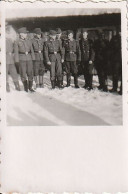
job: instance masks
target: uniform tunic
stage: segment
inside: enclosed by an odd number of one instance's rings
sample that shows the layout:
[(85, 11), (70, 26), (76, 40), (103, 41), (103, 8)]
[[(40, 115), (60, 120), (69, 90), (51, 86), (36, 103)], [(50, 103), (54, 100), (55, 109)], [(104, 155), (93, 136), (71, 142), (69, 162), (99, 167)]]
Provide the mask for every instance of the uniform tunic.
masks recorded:
[(64, 59), (64, 53), (62, 47), (62, 46), (59, 41), (60, 40), (55, 40), (51, 39), (47, 41), (46, 41), (44, 45), (44, 54), (46, 62), (51, 62), (50, 69), (50, 73), (51, 81), (54, 81), (55, 80), (55, 76), (57, 76), (58, 80), (61, 81), (62, 79), (62, 67), (61, 60)]
[(28, 77), (29, 82), (30, 81), (34, 80), (33, 79), (33, 61), (31, 60), (35, 60), (35, 55), (33, 50), (32, 43), (31, 41), (27, 39), (23, 40), (24, 39), (19, 39), (19, 40), (15, 42), (14, 46), (15, 60), (16, 63), (19, 63), (19, 68), (20, 74), (22, 81), (25, 81), (26, 79), (26, 73)]
[(33, 65), (34, 72), (34, 76), (40, 75), (44, 75), (44, 74), (45, 69), (43, 59), (43, 54), (44, 42), (42, 38), (38, 39), (39, 38), (34, 38), (32, 41), (32, 45), (34, 50), (35, 56), (34, 67)]
[(6, 42), (6, 79), (8, 83), (8, 74), (10, 74), (14, 82), (17, 82), (18, 80), (18, 76), (14, 62), (14, 44), (11, 39), (8, 39), (7, 37)]

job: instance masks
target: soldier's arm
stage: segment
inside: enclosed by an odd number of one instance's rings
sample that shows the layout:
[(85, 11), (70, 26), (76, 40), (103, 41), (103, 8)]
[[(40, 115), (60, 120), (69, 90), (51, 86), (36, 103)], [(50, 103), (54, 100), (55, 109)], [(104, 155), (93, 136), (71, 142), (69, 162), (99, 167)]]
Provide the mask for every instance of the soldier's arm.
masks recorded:
[(77, 61), (81, 61), (81, 52), (80, 48), (79, 41), (76, 41), (76, 43), (77, 49), (76, 47), (77, 55)]
[(35, 60), (35, 55), (32, 44), (31, 42), (31, 49), (30, 47), (31, 52), (32, 60)]
[(15, 63), (19, 63), (19, 51), (18, 42), (16, 40), (14, 43), (14, 59)]
[(64, 48), (63, 48), (61, 43), (59, 41), (59, 45), (61, 54), (62, 60), (64, 60)]
[(44, 44), (44, 57), (47, 63), (51, 61), (50, 60), (48, 54), (48, 46), (46, 41)]
[(93, 42), (89, 43), (92, 44), (89, 46), (91, 46), (90, 50), (91, 54), (90, 59), (93, 63), (95, 59), (95, 55), (94, 46)]

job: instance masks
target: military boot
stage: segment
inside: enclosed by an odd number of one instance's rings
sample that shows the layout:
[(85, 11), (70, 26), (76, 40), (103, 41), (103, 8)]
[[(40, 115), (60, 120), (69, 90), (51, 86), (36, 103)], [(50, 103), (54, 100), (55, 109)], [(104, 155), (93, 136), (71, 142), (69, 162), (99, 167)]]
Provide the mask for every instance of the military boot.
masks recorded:
[(92, 86), (92, 75), (89, 75), (88, 78), (88, 85), (87, 90), (92, 90), (93, 89)]
[(10, 88), (9, 83), (6, 83), (6, 91), (9, 92), (10, 92)]
[(76, 76), (74, 76), (74, 80), (75, 88), (79, 88), (78, 83), (78, 77)]
[(32, 89), (33, 81), (29, 81), (29, 89), (31, 92), (35, 92), (36, 91)]
[(58, 85), (59, 89), (63, 89), (64, 87), (62, 85), (62, 81), (58, 81)]
[(39, 76), (39, 84), (40, 88), (44, 88), (43, 80), (43, 76)]
[(117, 92), (118, 85), (118, 81), (117, 76), (113, 76), (113, 88), (110, 90), (108, 91), (113, 92)]
[(53, 80), (51, 81), (52, 89), (55, 89), (55, 81)]
[(24, 82), (23, 80), (24, 90), (24, 91), (28, 92), (28, 83), (26, 79)]
[(69, 87), (70, 85), (70, 78), (71, 77), (67, 76), (67, 83), (66, 87)]
[(18, 81), (16, 82), (14, 82), (15, 88), (17, 91), (20, 91), (20, 86)]

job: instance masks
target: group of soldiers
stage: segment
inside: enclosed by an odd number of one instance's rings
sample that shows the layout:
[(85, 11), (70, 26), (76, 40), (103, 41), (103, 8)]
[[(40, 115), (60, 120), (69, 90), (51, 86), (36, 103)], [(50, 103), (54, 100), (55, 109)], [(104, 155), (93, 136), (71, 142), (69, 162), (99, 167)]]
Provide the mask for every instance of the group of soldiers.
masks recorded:
[[(74, 32), (71, 30), (67, 30), (67, 34), (66, 38), (62, 38), (62, 32), (60, 28), (58, 28), (55, 30), (50, 30), (48, 39), (44, 41), (42, 37), (42, 32), (40, 28), (35, 28), (33, 31), (34, 37), (30, 40), (28, 37), (28, 32), (25, 26), (18, 30), (19, 38), (13, 42), (10, 37), (10, 31), (8, 25), (6, 28), (6, 46), (7, 82), (7, 91), (10, 91), (8, 76), (10, 74), (14, 82), (16, 90), (20, 91), (20, 87), (16, 67), (18, 67), (20, 76), (25, 90), (26, 92), (30, 91), (35, 92), (33, 88), (33, 80), (36, 84), (36, 88), (44, 88), (43, 78), (47, 68), (50, 72), (50, 78), (52, 89), (56, 87), (60, 89), (64, 88), (63, 79), (65, 73), (67, 82), (66, 87), (69, 87), (71, 82), (71, 76), (75, 77), (74, 78), (74, 82), (75, 88), (79, 88), (78, 80), (79, 72), (79, 68), (84, 76), (85, 82), (85, 85), (82, 87), (88, 90), (92, 90), (93, 88), (92, 81), (93, 83), (93, 71), (94, 65), (97, 72), (99, 83), (98, 89), (107, 92), (108, 90), (108, 86), (107, 82), (108, 78), (108, 57), (111, 64), (112, 74), (112, 79), (113, 87), (109, 92), (117, 92), (118, 86), (118, 81), (122, 79), (122, 72), (121, 43), (121, 36), (120, 31), (112, 38), (110, 42), (105, 39), (103, 31), (98, 33), (98, 39), (93, 42), (93, 41), (88, 38), (88, 32), (84, 27), (81, 31), (80, 38), (77, 40), (74, 39)], [(119, 94), (122, 94), (122, 80), (121, 82)]]

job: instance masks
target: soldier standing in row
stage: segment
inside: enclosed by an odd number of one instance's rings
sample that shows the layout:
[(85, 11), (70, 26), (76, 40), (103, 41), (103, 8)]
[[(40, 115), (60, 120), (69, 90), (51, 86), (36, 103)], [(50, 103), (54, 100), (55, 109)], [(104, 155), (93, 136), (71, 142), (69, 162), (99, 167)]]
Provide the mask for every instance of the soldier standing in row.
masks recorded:
[[(35, 60), (35, 55), (33, 50), (32, 43), (31, 41), (27, 39), (27, 35), (28, 31), (27, 31), (26, 27), (23, 27), (19, 29), (19, 36), (20, 36), (19, 40), (16, 41), (14, 45), (15, 61), (17, 63), (19, 63), (19, 70), (22, 82), (23, 82), (24, 88), (25, 91), (28, 92), (28, 88), (31, 92), (34, 92), (33, 88), (32, 90), (33, 80), (33, 61), (31, 60)], [(28, 76), (28, 81), (27, 79)]]
[(88, 33), (86, 29), (83, 29), (82, 32), (82, 38), (80, 42), (81, 54), (81, 63), (84, 75), (85, 83), (85, 84), (84, 88), (90, 90), (92, 89), (92, 81), (93, 73), (92, 75), (93, 65), (95, 54), (92, 44), (92, 41), (88, 39)]
[(101, 30), (98, 35), (98, 39), (94, 42), (95, 58), (95, 65), (98, 75), (99, 80), (99, 84), (100, 84), (98, 88), (101, 90), (106, 91), (108, 91), (107, 86), (107, 62), (108, 42), (104, 37), (104, 34)]
[[(56, 28), (56, 38), (60, 43), (63, 48), (62, 38), (61, 40), (62, 32), (60, 28)], [(63, 64), (62, 67), (62, 80), (61, 84), (63, 87)], [(56, 77), (56, 85), (58, 85), (58, 81)]]
[(10, 30), (11, 26), (7, 26), (6, 29), (6, 83), (7, 81), (6, 86), (7, 93), (8, 92), (10, 92), (10, 88), (8, 79), (8, 75), (9, 73), (12, 78), (15, 86), (16, 91), (17, 90), (20, 91), (19, 81), (18, 80), (18, 76), (15, 65), (14, 60), (14, 44), (12, 39), (11, 38)]
[(118, 84), (119, 79), (121, 78), (121, 83), (120, 90), (119, 94), (122, 94), (122, 64), (121, 49), (121, 36), (120, 31), (117, 31), (117, 35), (113, 36), (113, 37), (110, 42), (110, 60), (112, 68), (113, 85), (112, 91), (111, 89), (110, 92), (117, 92)]
[(50, 34), (49, 35), (50, 39), (49, 40), (45, 42), (44, 47), (44, 53), (45, 59), (47, 63), (50, 67), (50, 76), (52, 87), (53, 90), (55, 87), (55, 79), (57, 75), (58, 84), (58, 87), (61, 88), (62, 88), (62, 64), (64, 61), (64, 55), (62, 47), (62, 45), (61, 45), (59, 40), (56, 40), (56, 31), (52, 30), (50, 30)]
[(36, 84), (36, 88), (43, 88), (43, 78), (45, 70), (43, 59), (43, 52), (44, 42), (42, 38), (41, 39), (41, 35), (42, 33), (40, 28), (35, 28), (34, 30), (35, 36), (33, 40), (32, 39), (32, 43), (35, 55), (35, 60), (33, 66), (34, 79)]
[(66, 71), (67, 75), (67, 87), (71, 86), (70, 85), (71, 79), (71, 73), (74, 77), (74, 80), (75, 88), (79, 88), (78, 83), (78, 74), (77, 76), (78, 70), (77, 63), (81, 61), (81, 53), (79, 43), (79, 41), (76, 41), (73, 37), (73, 31), (69, 30), (67, 32), (68, 40), (64, 42), (64, 46), (65, 58)]

